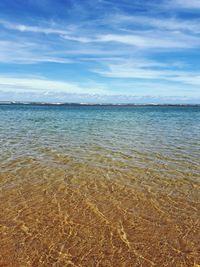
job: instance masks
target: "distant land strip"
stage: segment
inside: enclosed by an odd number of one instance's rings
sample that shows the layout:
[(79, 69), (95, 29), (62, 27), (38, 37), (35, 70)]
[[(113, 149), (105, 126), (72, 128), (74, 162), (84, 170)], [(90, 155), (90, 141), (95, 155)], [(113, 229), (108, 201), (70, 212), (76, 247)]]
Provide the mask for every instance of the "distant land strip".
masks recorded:
[(80, 103), (62, 102), (55, 103), (53, 102), (30, 102), (12, 101), (0, 101), (0, 105), (27, 105), (46, 106), (120, 106), (124, 107), (139, 106), (166, 106), (185, 107), (189, 106), (194, 107), (200, 107), (200, 104), (171, 104), (165, 103), (167, 104), (148, 103), (107, 103)]

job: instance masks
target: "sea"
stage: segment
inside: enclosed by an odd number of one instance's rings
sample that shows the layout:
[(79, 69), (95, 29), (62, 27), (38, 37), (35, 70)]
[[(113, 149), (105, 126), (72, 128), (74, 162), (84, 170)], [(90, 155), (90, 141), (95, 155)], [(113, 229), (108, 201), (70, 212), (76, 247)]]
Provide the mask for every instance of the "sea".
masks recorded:
[(174, 266), (200, 266), (200, 106), (160, 105), (93, 105), (9, 104), (0, 104), (0, 266), (60, 266), (96, 266)]

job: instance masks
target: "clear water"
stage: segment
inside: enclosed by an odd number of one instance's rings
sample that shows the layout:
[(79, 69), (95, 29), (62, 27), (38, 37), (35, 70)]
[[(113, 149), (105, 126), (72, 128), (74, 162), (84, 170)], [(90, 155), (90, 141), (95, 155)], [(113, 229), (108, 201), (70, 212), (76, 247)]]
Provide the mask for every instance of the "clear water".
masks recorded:
[[(1, 208), (9, 207), (1, 216), (5, 242), (2, 245), (2, 266), (153, 266), (198, 266), (200, 255), (199, 239), (200, 209), (199, 211), (200, 193), (200, 107), (175, 107), (143, 106), (137, 107), (63, 106), (0, 105), (0, 171), (1, 195), (2, 201)], [(70, 201), (74, 202), (68, 212), (70, 217), (76, 216), (74, 220), (82, 226), (80, 233), (76, 225), (67, 227), (75, 232), (69, 239), (62, 233), (64, 217), (58, 217), (55, 223), (55, 235), (50, 231), (51, 227), (47, 221), (45, 229), (43, 219), (56, 217), (57, 208), (56, 203), (66, 211)], [(54, 253), (50, 255), (50, 248), (47, 248), (40, 263), (41, 250), (49, 241), (50, 235)], [(35, 224), (36, 220), (41, 220), (40, 228), (47, 231), (46, 235), (42, 235)], [(23, 202), (22, 198), (28, 207), (30, 219), (23, 208), (17, 204)], [(115, 245), (108, 245), (111, 237), (107, 237), (106, 231), (116, 238)], [(18, 216), (22, 216), (19, 228), (17, 222), (10, 225), (10, 221)], [(88, 235), (97, 231), (92, 240), (96, 240), (93, 245), (89, 244)], [(33, 245), (36, 232), (39, 236), (40, 245)], [(83, 226), (88, 220), (93, 221), (96, 215), (96, 219), (91, 226)], [(22, 248), (16, 251), (16, 242), (21, 242)], [(11, 254), (15, 255), (16, 264), (9, 258)], [(87, 211), (88, 207), (93, 215), (82, 213), (83, 210)], [(77, 249), (69, 249), (70, 243), (76, 245)], [(135, 234), (135, 228), (142, 231), (140, 235)], [(54, 204), (51, 203), (51, 197), (57, 196)], [(43, 215), (36, 214), (36, 210), (43, 210)], [(48, 192), (45, 197), (40, 195), (44, 190)], [(12, 251), (9, 244), (14, 242), (15, 246)], [(83, 206), (82, 199), (90, 204)], [(66, 199), (72, 190), (74, 195)], [(149, 234), (149, 239), (143, 236)], [(89, 255), (83, 260), (85, 254)], [(163, 228), (158, 226), (163, 223)], [(28, 242), (25, 237), (30, 238)], [(44, 212), (49, 209), (49, 213)]]

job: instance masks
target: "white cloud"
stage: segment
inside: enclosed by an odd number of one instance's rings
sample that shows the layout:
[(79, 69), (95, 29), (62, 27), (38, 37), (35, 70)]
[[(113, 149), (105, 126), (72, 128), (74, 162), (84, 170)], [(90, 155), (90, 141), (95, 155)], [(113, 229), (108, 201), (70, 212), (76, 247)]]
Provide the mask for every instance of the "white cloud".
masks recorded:
[(193, 9), (197, 9), (195, 8), (199, 9), (200, 7), (200, 1), (198, 0), (171, 0), (171, 1), (170, 5), (180, 8)]
[(87, 37), (82, 36), (84, 37), (79, 36), (67, 35), (66, 35), (67, 34), (61, 36), (61, 37), (67, 40), (72, 41), (76, 41), (82, 43), (90, 43), (95, 41), (94, 39)]
[(64, 35), (69, 33), (70, 31), (54, 28), (49, 27), (33, 26), (26, 25), (22, 24), (14, 23), (4, 20), (0, 20), (0, 25), (1, 25), (6, 28), (12, 30), (14, 30), (22, 32), (31, 32), (36, 33), (53, 34), (57, 34)]
[(19, 78), (12, 75), (5, 76), (0, 76), (0, 90), (1, 100), (25, 100), (29, 101), (72, 102), (95, 102), (97, 103), (106, 102), (110, 103), (135, 102), (134, 100), (150, 102), (153, 102), (155, 97), (159, 103), (159, 100), (167, 101), (167, 99), (172, 100), (174, 98), (178, 100), (183, 100), (187, 97), (196, 99), (200, 99), (200, 94), (199, 90), (195, 90), (195, 87), (190, 87), (190, 91), (186, 85), (170, 83), (165, 83), (164, 80), (157, 82), (153, 80), (145, 82), (145, 79), (141, 80), (129, 81), (127, 80), (125, 84), (123, 81), (118, 81), (105, 84), (99, 84), (94, 82), (82, 83), (79, 84), (70, 82), (66, 82), (55, 80), (46, 79), (43, 77), (23, 77)]
[(189, 35), (178, 32), (174, 32), (165, 31), (167, 32), (159, 31), (138, 31), (131, 34), (126, 34), (122, 33), (118, 34), (101, 34), (97, 35), (92, 38), (88, 37), (77, 37), (68, 35), (62, 36), (64, 39), (81, 42), (82, 43), (112, 43), (110, 42), (116, 43), (120, 43), (125, 45), (134, 46), (138, 48), (147, 49), (152, 49), (156, 48), (161, 49), (177, 49), (192, 48), (200, 46), (200, 38), (196, 36)]
[[(142, 26), (146, 28), (151, 28), (168, 30), (173, 31), (179, 30), (182, 31), (188, 31), (194, 33), (199, 33), (200, 31), (199, 25), (200, 23), (200, 19), (194, 19), (190, 20), (184, 19), (178, 19), (174, 17), (165, 17), (163, 16), (162, 18), (147, 16), (133, 16), (127, 15), (120, 14), (112, 16), (111, 17), (108, 21), (110, 20), (113, 24), (115, 24), (119, 27), (120, 24), (122, 30), (128, 31), (130, 25), (133, 29), (135, 25), (136, 26)], [(122, 28), (125, 26), (127, 28)]]
[[(90, 43), (98, 44), (103, 43), (115, 43), (134, 46), (138, 48), (147, 49), (152, 49), (156, 48), (161, 49), (178, 49), (198, 47), (200, 44), (200, 38), (197, 36), (182, 33), (174, 30), (176, 29), (181, 29), (181, 22), (174, 23), (174, 21), (164, 22), (160, 20), (156, 20), (144, 18), (143, 24), (145, 22), (155, 26), (156, 27), (161, 27), (168, 29), (173, 29), (173, 31), (165, 31), (153, 30), (155, 31), (139, 30), (135, 31), (130, 34), (124, 34), (123, 29), (117, 33), (111, 31), (111, 33), (105, 33), (93, 34), (91, 32), (86, 34), (81, 34), (80, 30), (77, 29), (65, 31), (61, 29), (57, 29), (49, 27), (29, 26), (21, 24), (16, 24), (1, 20), (0, 23), (5, 28), (22, 32), (30, 32), (50, 34), (55, 34), (69, 41), (75, 41), (86, 45)], [(132, 21), (142, 20), (142, 16), (137, 18), (132, 17)], [(187, 28), (191, 27), (191, 25), (187, 25)], [(130, 17), (126, 19), (130, 21)], [(186, 27), (186, 25), (182, 25), (182, 27)], [(58, 38), (56, 42), (60, 42)], [(121, 21), (123, 20), (121, 17)]]
[[(172, 80), (183, 83), (188, 84), (195, 86), (196, 86), (200, 87), (200, 72), (199, 74), (189, 73), (185, 74), (187, 75), (182, 75), (178, 76), (178, 75), (175, 77), (170, 80)], [(199, 91), (200, 93), (200, 89), (199, 87)]]
[(21, 24), (12, 23), (8, 21), (2, 20), (0, 20), (0, 25), (1, 25), (6, 28), (12, 30), (14, 30), (22, 32), (30, 32), (35, 33), (50, 34), (54, 34), (58, 35), (67, 40), (75, 41), (83, 43), (92, 42), (92, 40), (93, 39), (82, 36), (73, 36), (73, 32), (70, 30), (65, 30), (57, 28), (47, 27), (36, 26), (32, 26)]
[(97, 69), (93, 71), (103, 76), (113, 78), (127, 78), (132, 79), (151, 80), (155, 80), (159, 81), (163, 80), (167, 81), (174, 82), (196, 86), (200, 86), (200, 73), (197, 73), (190, 71), (180, 69), (172, 70), (174, 69), (169, 69), (167, 64), (161, 64), (158, 62), (140, 62), (136, 62), (132, 64), (127, 63), (121, 64), (109, 64), (105, 65), (107, 70), (103, 70)]
[(99, 86), (100, 87), (95, 87), (81, 86), (77, 84), (73, 83), (54, 80), (51, 80), (43, 78), (18, 78), (10, 76), (0, 76), (0, 85), (1, 91), (12, 91), (16, 92), (17, 90), (27, 92), (40, 92), (45, 93), (43, 92), (64, 93), (86, 94), (101, 94), (106, 92)]
[(200, 45), (200, 41), (199, 38), (189, 36), (178, 33), (173, 33), (165, 35), (165, 33), (160, 33), (162, 32), (156, 33), (143, 32), (139, 34), (126, 35), (118, 34), (111, 34), (103, 35), (98, 37), (98, 40), (104, 42), (116, 42), (128, 45), (132, 45), (141, 48), (163, 48), (167, 49), (174, 48), (174, 49), (179, 48), (190, 48), (195, 47)]
[(71, 60), (65, 57), (60, 57), (57, 55), (55, 55), (54, 51), (49, 51), (49, 50), (44, 44), (43, 46), (39, 43), (34, 43), (18, 39), (16, 40), (12, 40), (14, 41), (8, 40), (0, 41), (0, 62), (3, 63), (27, 64), (32, 64), (44, 62), (60, 63), (64, 64), (65, 63), (71, 63)]

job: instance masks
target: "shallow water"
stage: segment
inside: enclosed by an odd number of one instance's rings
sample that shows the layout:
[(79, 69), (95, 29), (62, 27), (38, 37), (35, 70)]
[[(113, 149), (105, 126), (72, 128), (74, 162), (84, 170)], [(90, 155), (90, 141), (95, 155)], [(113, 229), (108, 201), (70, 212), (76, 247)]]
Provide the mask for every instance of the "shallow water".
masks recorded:
[(65, 107), (47, 106), (12, 106), (0, 105), (0, 249), (0, 266), (97, 266), (200, 266), (200, 107), (103, 107), (69, 106)]

